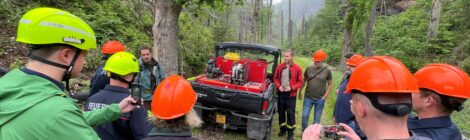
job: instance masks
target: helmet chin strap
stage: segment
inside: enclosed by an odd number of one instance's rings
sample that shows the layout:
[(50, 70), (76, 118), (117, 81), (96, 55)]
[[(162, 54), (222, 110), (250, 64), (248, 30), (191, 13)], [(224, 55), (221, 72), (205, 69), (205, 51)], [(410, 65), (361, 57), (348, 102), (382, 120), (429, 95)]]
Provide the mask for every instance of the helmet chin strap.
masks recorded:
[(378, 99), (377, 94), (368, 94), (358, 93), (367, 97), (370, 101), (373, 106), (377, 109), (385, 113), (390, 114), (396, 116), (403, 116), (407, 115), (411, 112), (412, 108), (411, 99), (411, 95), (409, 95), (410, 97), (410, 102), (406, 103), (399, 103), (387, 104), (383, 104), (379, 103)]
[(135, 79), (136, 75), (134, 75), (131, 81), (128, 81), (121, 76), (117, 74), (110, 72), (111, 73), (110, 76), (111, 78), (116, 79), (120, 81), (128, 84), (130, 86), (127, 88), (130, 88)]
[(70, 79), (72, 76), (72, 71), (76, 62), (76, 61), (78, 58), (81, 52), (80, 48), (79, 50), (78, 48), (77, 51), (76, 51), (72, 60), (68, 67), (64, 73), (63, 80), (64, 81), (66, 82), (66, 89), (70, 94), (70, 88), (69, 83)]
[(72, 71), (77, 60), (81, 52), (81, 50), (79, 49), (77, 49), (71, 62), (68, 66), (66, 65), (60, 64), (43, 58), (30, 53), (28, 57), (34, 60), (39, 61), (46, 64), (61, 68), (65, 69), (64, 75), (62, 79), (62, 81), (65, 81), (66, 85), (66, 91), (70, 93), (70, 88), (69, 83), (70, 79), (72, 76)]

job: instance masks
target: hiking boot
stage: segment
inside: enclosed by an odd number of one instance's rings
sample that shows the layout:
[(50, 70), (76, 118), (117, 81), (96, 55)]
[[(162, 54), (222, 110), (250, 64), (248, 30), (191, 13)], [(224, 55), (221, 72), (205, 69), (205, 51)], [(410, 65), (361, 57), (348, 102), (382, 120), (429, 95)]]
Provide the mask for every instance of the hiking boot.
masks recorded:
[(278, 135), (280, 137), (284, 136), (286, 134), (286, 130), (285, 129), (281, 129)]
[(294, 130), (288, 130), (288, 135), (287, 140), (294, 140)]
[(288, 135), (287, 140), (294, 140), (294, 135)]

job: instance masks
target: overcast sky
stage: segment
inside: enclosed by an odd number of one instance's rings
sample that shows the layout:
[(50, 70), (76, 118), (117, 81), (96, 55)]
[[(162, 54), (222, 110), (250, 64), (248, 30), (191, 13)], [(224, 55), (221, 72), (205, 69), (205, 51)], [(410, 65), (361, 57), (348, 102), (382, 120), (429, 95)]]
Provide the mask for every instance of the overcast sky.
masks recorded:
[(282, 1), (283, 0), (273, 0), (273, 3), (276, 4)]

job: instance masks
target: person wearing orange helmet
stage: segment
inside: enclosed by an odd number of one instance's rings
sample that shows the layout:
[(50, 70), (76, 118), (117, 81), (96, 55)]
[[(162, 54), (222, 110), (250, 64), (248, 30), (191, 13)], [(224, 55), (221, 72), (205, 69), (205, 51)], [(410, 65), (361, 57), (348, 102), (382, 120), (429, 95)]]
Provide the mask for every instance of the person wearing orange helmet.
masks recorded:
[[(306, 81), (305, 99), (303, 103), (302, 120), (302, 131), (305, 130), (308, 125), (309, 118), (312, 107), (314, 106), (314, 118), (313, 123), (320, 123), (322, 112), (324, 107), (325, 101), (329, 94), (332, 88), (332, 73), (323, 62), (327, 59), (327, 54), (322, 50), (317, 50), (313, 55), (312, 59), (315, 63), (307, 68), (304, 73), (304, 78)], [(299, 99), (302, 99), (300, 94)]]
[[(351, 53), (346, 53), (343, 57), (343, 58), (346, 62), (347, 63), (351, 57), (355, 55), (355, 53), (349, 52)], [(349, 79), (350, 73), (351, 75), (351, 70), (348, 68), (347, 67), (343, 74), (342, 80), (344, 80), (347, 76)], [(337, 89), (336, 94), (338, 94), (338, 90)]]
[(413, 109), (417, 114), (417, 116), (411, 116), (408, 121), (408, 125), (409, 129), (422, 136), (425, 136), (434, 139), (438, 139), (461, 140), (462, 138), (461, 133), (454, 123), (452, 123), (450, 116), (454, 111), (459, 111), (463, 109), (463, 104), (467, 98), (470, 98), (470, 80), (464, 71), (454, 66), (446, 64), (430, 64), (417, 71), (414, 76), (420, 89), (420, 94), (412, 94)]
[(279, 64), (276, 68), (273, 78), (275, 85), (278, 90), (278, 110), (279, 118), (280, 132), (277, 136), (284, 136), (287, 131), (289, 140), (294, 138), (295, 122), (295, 112), (297, 91), (303, 84), (302, 70), (300, 66), (294, 63), (293, 58), (295, 53), (291, 50), (287, 50), (283, 52), (284, 58), (284, 63)]
[[(109, 77), (106, 76), (106, 72), (103, 70), (104, 64), (100, 66), (99, 66), (95, 72), (90, 82), (90, 87), (89, 94), (88, 98), (100, 91), (104, 89), (107, 84), (109, 84), (110, 80)], [(126, 47), (121, 42), (117, 41), (108, 41), (101, 47), (102, 59), (106, 61), (114, 53), (126, 51)]]
[[(411, 112), (412, 106), (411, 98), (412, 94), (418, 94), (419, 90), (413, 76), (405, 66), (405, 65), (398, 60), (394, 58), (386, 56), (375, 56), (363, 60), (352, 73), (348, 83), (346, 92), (350, 92), (352, 95), (350, 103), (351, 105), (351, 110), (355, 117), (361, 129), (369, 139), (373, 140), (382, 139), (397, 139), (420, 140), (426, 140), (430, 138), (420, 136), (408, 130), (407, 123), (407, 115)], [(311, 139), (315, 140), (319, 139), (321, 124), (316, 124), (311, 126), (305, 131), (303, 135), (305, 139)], [(346, 124), (340, 123), (340, 126), (344, 127), (345, 131), (338, 132), (339, 135), (342, 135), (352, 140), (360, 140), (359, 136), (355, 133), (353, 129)]]
[[(351, 111), (350, 105), (349, 101), (351, 100), (351, 94), (346, 92), (345, 93), (347, 84), (349, 83), (350, 73), (349, 74), (345, 74), (345, 76), (341, 82), (339, 86), (339, 87), (335, 104), (333, 114), (335, 123), (343, 123), (348, 125), (355, 130), (355, 131), (358, 135), (362, 135), (362, 133), (356, 123), (355, 120), (353, 113)], [(348, 71), (353, 72), (357, 66), (364, 58), (361, 54), (355, 54), (349, 58), (347, 62), (347, 67)]]
[[(349, 78), (349, 77), (351, 73), (351, 71), (347, 66), (345, 70), (344, 70), (342, 79), (340, 83), (341, 83), (343, 82), (345, 78)], [(347, 62), (348, 62), (350, 58), (354, 55), (355, 55), (355, 53), (349, 52), (350, 53), (346, 53), (343, 57), (343, 59)], [(338, 94), (339, 90), (340, 89), (336, 89), (335, 93)]]
[(193, 109), (194, 105), (197, 100), (197, 96), (190, 83), (180, 76), (176, 75), (171, 75), (165, 79), (159, 84), (154, 93), (153, 99), (151, 103), (152, 108), (151, 111), (154, 117), (155, 126), (149, 134), (145, 140), (165, 140), (169, 139), (174, 140), (194, 140), (197, 138), (193, 138), (191, 132), (191, 128), (200, 127), (202, 123), (202, 121)]

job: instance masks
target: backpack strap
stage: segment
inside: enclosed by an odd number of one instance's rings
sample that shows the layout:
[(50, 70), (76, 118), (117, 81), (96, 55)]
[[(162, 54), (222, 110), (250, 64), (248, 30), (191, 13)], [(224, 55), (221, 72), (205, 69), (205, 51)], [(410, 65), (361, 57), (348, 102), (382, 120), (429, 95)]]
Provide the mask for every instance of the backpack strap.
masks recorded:
[(326, 65), (324, 68), (317, 73), (312, 77), (307, 80), (307, 83), (311, 81), (313, 79), (323, 71), (328, 68), (326, 67)]

